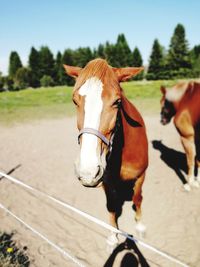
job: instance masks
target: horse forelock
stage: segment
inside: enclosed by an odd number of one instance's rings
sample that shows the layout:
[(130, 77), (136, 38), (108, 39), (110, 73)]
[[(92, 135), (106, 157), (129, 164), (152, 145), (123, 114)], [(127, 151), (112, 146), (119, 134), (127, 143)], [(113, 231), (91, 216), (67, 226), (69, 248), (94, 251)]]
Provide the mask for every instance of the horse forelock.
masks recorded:
[(119, 84), (115, 75), (113, 71), (112, 72), (112, 67), (108, 65), (107, 61), (103, 59), (98, 58), (91, 61), (83, 68), (76, 82), (74, 90), (78, 90), (87, 80), (93, 77), (98, 78), (104, 85), (107, 84), (111, 84), (109, 85), (113, 88), (118, 86)]
[(184, 82), (180, 83), (178, 83), (178, 84), (171, 88), (167, 89), (165, 97), (166, 99), (167, 100), (171, 102), (177, 102), (181, 100), (185, 94), (186, 92), (189, 88), (188, 83)]

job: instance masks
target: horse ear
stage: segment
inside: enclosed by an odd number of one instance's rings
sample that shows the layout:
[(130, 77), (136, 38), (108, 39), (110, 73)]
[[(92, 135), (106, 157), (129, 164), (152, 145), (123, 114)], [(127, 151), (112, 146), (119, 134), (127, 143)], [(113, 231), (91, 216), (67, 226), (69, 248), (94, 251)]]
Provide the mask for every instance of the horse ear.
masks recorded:
[(160, 89), (161, 92), (164, 96), (166, 93), (166, 88), (163, 86), (161, 86)]
[(188, 83), (188, 89), (193, 89), (194, 85), (194, 82), (192, 81)]
[(127, 80), (138, 74), (143, 70), (145, 69), (142, 67), (127, 67), (125, 68), (112, 68), (116, 75), (117, 75), (119, 83), (120, 82), (122, 82)]
[(68, 75), (74, 78), (77, 78), (79, 76), (80, 72), (82, 69), (83, 68), (72, 66), (66, 65), (64, 64), (63, 66), (65, 70)]

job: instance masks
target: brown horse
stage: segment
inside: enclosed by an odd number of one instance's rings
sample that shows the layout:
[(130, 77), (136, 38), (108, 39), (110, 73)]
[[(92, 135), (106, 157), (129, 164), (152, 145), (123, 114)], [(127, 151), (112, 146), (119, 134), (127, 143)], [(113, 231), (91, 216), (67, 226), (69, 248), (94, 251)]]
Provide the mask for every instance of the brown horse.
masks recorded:
[(145, 127), (142, 117), (132, 103), (126, 98), (119, 82), (129, 79), (140, 72), (144, 68), (112, 68), (104, 59), (96, 59), (91, 61), (83, 68), (64, 65), (67, 74), (75, 78), (76, 81), (73, 93), (73, 101), (77, 108), (77, 126), (80, 132), (78, 138), (80, 145), (80, 154), (75, 164), (75, 172), (82, 185), (89, 187), (96, 187), (102, 184), (107, 198), (107, 206), (110, 216), (110, 222), (112, 226), (117, 227), (117, 205), (122, 197), (127, 198), (131, 196), (134, 204), (136, 213), (135, 218), (137, 222), (137, 226), (142, 226), (139, 222), (141, 218), (142, 186), (145, 176), (145, 171), (148, 165), (148, 146)]
[[(164, 125), (170, 122), (171, 119), (174, 115), (174, 123), (176, 128), (180, 135), (182, 144), (184, 148), (186, 154), (188, 169), (188, 183), (184, 184), (184, 188), (188, 191), (190, 190), (190, 185), (192, 186), (199, 187), (200, 177), (200, 83), (194, 82), (184, 82), (178, 84), (171, 88), (161, 87), (162, 96), (161, 101), (161, 123)], [(194, 174), (195, 170), (195, 153), (196, 155), (196, 161), (198, 169), (198, 177), (196, 178)]]

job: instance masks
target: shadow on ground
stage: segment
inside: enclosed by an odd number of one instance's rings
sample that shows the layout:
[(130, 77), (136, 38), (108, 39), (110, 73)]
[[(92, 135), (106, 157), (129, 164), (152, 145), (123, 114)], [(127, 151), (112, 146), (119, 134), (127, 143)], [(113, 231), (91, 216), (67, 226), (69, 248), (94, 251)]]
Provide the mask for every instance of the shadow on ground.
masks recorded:
[(180, 152), (168, 147), (161, 142), (163, 141), (153, 140), (152, 143), (153, 148), (160, 151), (161, 154), (160, 155), (161, 160), (165, 162), (167, 166), (174, 170), (176, 174), (183, 184), (187, 183), (187, 182), (182, 172), (185, 172), (183, 173), (187, 174), (187, 164), (186, 157), (185, 153)]
[(125, 250), (128, 252), (123, 256), (123, 257), (119, 266), (120, 267), (135, 267), (139, 266), (144, 267), (150, 267), (146, 260), (136, 245), (135, 242), (127, 238), (124, 242), (120, 244), (115, 248), (110, 256), (107, 260), (103, 267), (114, 267), (115, 261), (116, 258), (118, 254)]

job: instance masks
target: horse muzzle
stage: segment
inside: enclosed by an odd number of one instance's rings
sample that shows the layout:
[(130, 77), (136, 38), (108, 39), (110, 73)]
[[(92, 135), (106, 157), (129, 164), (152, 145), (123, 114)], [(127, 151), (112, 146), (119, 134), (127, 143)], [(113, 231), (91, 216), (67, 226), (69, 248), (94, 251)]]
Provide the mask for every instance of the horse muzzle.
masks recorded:
[(163, 116), (161, 116), (160, 124), (161, 123), (163, 125), (165, 125), (169, 123), (171, 121), (169, 119)]
[(96, 187), (102, 182), (102, 178), (104, 173), (104, 169), (103, 166), (99, 165), (97, 167), (90, 171), (86, 170), (78, 170), (76, 163), (75, 165), (75, 173), (78, 179), (81, 183), (83, 186), (88, 187)]

